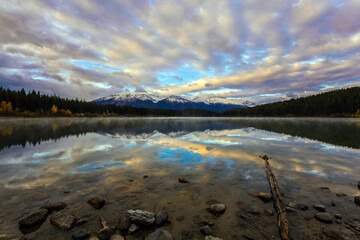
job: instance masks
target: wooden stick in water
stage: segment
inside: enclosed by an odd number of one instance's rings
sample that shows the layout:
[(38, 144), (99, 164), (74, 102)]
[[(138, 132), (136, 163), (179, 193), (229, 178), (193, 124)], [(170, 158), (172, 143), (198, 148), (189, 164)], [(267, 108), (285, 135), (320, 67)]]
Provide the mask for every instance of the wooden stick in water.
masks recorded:
[(277, 218), (280, 236), (282, 240), (289, 240), (289, 226), (286, 212), (278, 184), (275, 177), (270, 167), (268, 155), (265, 155), (261, 157), (265, 162), (265, 166), (268, 180), (273, 198), (273, 203), (277, 213)]

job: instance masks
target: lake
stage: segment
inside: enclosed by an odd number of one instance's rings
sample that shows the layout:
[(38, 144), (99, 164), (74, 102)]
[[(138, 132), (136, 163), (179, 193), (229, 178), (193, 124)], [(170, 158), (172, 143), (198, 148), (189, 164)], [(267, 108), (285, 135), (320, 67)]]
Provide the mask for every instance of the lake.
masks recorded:
[[(267, 210), (274, 211), (272, 202), (264, 203), (254, 195), (259, 192), (270, 193), (263, 160), (259, 156), (268, 155), (286, 205), (292, 204), (297, 212), (287, 212), (292, 239), (325, 239), (331, 228), (355, 239), (359, 236), (360, 206), (355, 205), (353, 197), (360, 194), (357, 184), (360, 179), (360, 119), (291, 119), (269, 118), (133, 118), (59, 119), (0, 119), (0, 234), (21, 234), (18, 223), (20, 218), (36, 210), (47, 200), (64, 202), (70, 205), (70, 211), (81, 218), (86, 218), (88, 222), (69, 231), (62, 231), (50, 224), (49, 217), (38, 229), (22, 230), (27, 239), (71, 239), (71, 235), (76, 229), (85, 228), (94, 235), (100, 230), (99, 216), (104, 217), (109, 223), (115, 223), (130, 209), (141, 209), (156, 212), (165, 209), (168, 213), (170, 222), (163, 228), (171, 232), (175, 239), (205, 239), (200, 232), (204, 219), (213, 222), (212, 234), (223, 239), (279, 239), (276, 216)], [(314, 216), (318, 211), (313, 208), (314, 204), (322, 204), (333, 217), (332, 225), (317, 221)], [(226, 212), (218, 217), (208, 212), (207, 207), (216, 201), (226, 205)], [(100, 210), (92, 208), (86, 201), (96, 196), (106, 199), (106, 205)], [(144, 237), (155, 229), (142, 228), (133, 234), (136, 238)], [(190, 183), (179, 183), (178, 177), (185, 178)], [(300, 209), (301, 204), (310, 207), (305, 212)], [(341, 214), (342, 218), (336, 222), (334, 214)]]

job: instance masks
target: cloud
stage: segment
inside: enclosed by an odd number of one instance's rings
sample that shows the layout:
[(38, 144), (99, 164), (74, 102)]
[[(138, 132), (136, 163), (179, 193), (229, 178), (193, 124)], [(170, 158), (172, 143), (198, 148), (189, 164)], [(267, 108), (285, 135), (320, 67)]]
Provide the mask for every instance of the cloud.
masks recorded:
[[(0, 67), (3, 71), (1, 86), (20, 87), (22, 83), (26, 88), (55, 93), (62, 96), (90, 99), (119, 92), (126, 88), (145, 89), (150, 92), (161, 94), (207, 94), (211, 91), (218, 96), (248, 99), (255, 101), (269, 101), (287, 97), (288, 92), (301, 96), (333, 87), (359, 85), (360, 74), (357, 67), (360, 61), (360, 23), (357, 19), (357, 14), (360, 4), (358, 0), (340, 1), (319, 0), (315, 3), (309, 0), (278, 0), (267, 2), (258, 0), (232, 1), (144, 1), (88, 1), (84, 0), (60, 2), (53, 0), (27, 1), (16, 0), (0, 5)], [(176, 72), (172, 83), (165, 83), (159, 80), (158, 75), (166, 72)], [(201, 72), (203, 76), (192, 78), (188, 77), (193, 70)]]

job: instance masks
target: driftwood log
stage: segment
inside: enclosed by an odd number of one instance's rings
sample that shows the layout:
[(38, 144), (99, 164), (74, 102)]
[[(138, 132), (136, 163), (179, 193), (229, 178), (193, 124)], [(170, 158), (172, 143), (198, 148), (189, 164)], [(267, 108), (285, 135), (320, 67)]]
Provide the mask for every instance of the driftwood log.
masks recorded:
[(270, 167), (268, 155), (265, 155), (261, 157), (265, 162), (265, 166), (268, 180), (273, 198), (273, 203), (277, 213), (277, 218), (280, 236), (282, 240), (289, 240), (289, 226), (286, 211), (284, 205), (279, 188), (278, 184), (275, 177)]

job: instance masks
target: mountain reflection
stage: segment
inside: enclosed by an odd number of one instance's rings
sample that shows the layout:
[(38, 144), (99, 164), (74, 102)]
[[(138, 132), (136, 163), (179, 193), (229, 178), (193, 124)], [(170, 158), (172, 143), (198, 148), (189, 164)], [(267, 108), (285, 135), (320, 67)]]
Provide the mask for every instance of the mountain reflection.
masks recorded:
[(39, 144), (43, 141), (52, 140), (56, 140), (65, 137), (82, 135), (88, 133), (97, 133), (115, 138), (128, 139), (147, 139), (156, 134), (164, 134), (170, 137), (177, 137), (194, 132), (213, 131), (217, 131), (235, 129), (245, 129), (249, 132), (253, 128), (290, 135), (296, 137), (301, 137), (345, 147), (360, 148), (360, 120), (350, 119), (273, 119), (247, 118), (238, 119), (220, 118), (200, 119), (192, 118), (150, 118), (142, 119), (138, 118), (112, 119), (52, 119), (0, 120), (0, 150), (15, 145), (21, 145), (24, 147), (27, 143), (33, 145)]

